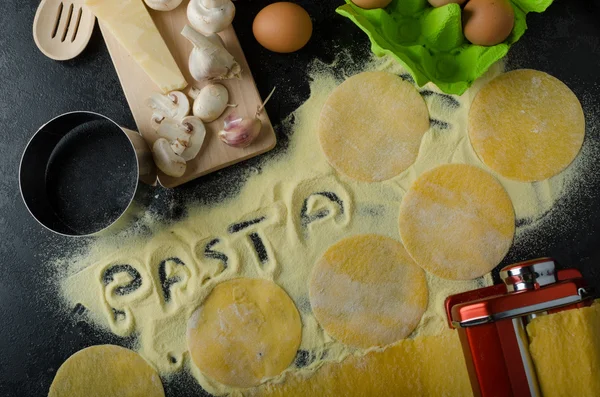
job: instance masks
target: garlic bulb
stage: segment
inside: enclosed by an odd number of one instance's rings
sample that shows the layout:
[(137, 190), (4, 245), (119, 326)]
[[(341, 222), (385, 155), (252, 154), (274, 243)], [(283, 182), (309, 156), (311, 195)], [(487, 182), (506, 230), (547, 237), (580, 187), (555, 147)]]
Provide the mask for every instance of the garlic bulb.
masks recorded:
[(222, 31), (232, 24), (235, 14), (235, 7), (231, 0), (191, 0), (188, 6), (187, 11), (188, 19), (193, 28), (203, 34), (207, 35), (213, 33), (217, 33)]
[(222, 46), (218, 44), (216, 38), (208, 38), (195, 30), (187, 24), (180, 33), (194, 44), (194, 48), (190, 54), (189, 63), (190, 73), (194, 79), (198, 81), (209, 80), (217, 80), (233, 78), (239, 78), (241, 73), (241, 67), (230, 53)]

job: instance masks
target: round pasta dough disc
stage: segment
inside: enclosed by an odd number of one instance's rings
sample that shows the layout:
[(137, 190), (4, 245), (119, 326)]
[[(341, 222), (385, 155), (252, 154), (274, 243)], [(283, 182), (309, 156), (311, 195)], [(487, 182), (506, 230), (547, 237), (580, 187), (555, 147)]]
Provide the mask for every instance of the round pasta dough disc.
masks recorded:
[(349, 78), (335, 89), (324, 104), (320, 117), (318, 130), (321, 147), (330, 164), (340, 173), (357, 180), (371, 182), (386, 180), (399, 174), (413, 164), (417, 157), (422, 137), (429, 127), (429, 115), (427, 106), (417, 90), (412, 85), (393, 74), (385, 72), (364, 72)]
[(72, 355), (59, 369), (51, 385), (48, 396), (53, 397), (104, 397), (109, 396), (132, 397), (164, 397), (164, 390), (159, 376), (153, 368), (138, 354), (128, 349), (119, 346), (109, 345), (99, 345), (86, 348)]
[(187, 341), (192, 360), (203, 373), (223, 384), (230, 386), (244, 388), (255, 386), (261, 383), (263, 378), (277, 376), (290, 365), (295, 357), (301, 341), (301, 322), (299, 313), (293, 302), (283, 289), (269, 280), (238, 278), (217, 285), (202, 305), (191, 318), (188, 325)]
[(512, 243), (515, 230), (515, 218), (513, 206), (509, 196), (497, 180), (490, 174), (474, 166), (461, 164), (446, 164), (433, 169), (421, 175), (411, 186), (400, 206), (399, 226), (402, 240), (407, 250), (417, 263), (426, 270), (440, 277), (459, 280), (473, 279), (489, 272), (504, 258)]
[(407, 337), (417, 326), (427, 306), (428, 298), (428, 290), (425, 274), (415, 263), (405, 250), (401, 243), (390, 238), (377, 235), (360, 235), (344, 239), (330, 247), (315, 265), (309, 286), (310, 290), (310, 302), (315, 316), (324, 329), (334, 338), (348, 345), (363, 348), (386, 345)]
[(493, 170), (510, 179), (527, 182), (540, 181), (551, 177), (563, 171), (575, 158), (579, 152), (583, 143), (585, 132), (585, 120), (581, 105), (574, 93), (561, 81), (543, 72), (525, 69), (509, 72), (497, 77), (482, 88), (475, 98), (471, 107), (468, 120), (468, 131), (473, 148), (482, 161)]

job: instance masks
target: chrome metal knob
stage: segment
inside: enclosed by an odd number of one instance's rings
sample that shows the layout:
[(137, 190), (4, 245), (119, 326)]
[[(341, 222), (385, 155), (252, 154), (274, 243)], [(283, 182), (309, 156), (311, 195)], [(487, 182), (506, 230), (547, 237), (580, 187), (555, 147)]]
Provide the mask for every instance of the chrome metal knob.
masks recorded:
[(513, 264), (501, 269), (500, 276), (507, 287), (508, 292), (516, 292), (524, 290), (534, 290), (544, 286), (557, 282), (556, 273), (556, 264), (552, 258), (543, 258), (530, 261)]

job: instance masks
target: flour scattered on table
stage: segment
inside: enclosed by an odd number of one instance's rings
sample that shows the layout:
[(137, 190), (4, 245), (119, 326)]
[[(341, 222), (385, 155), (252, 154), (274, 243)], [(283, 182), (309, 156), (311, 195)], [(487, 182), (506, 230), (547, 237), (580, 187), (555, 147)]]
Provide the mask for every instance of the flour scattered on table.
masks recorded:
[[(482, 85), (501, 72), (501, 65), (496, 66), (461, 97), (447, 96), (430, 85), (420, 89), (432, 121), (431, 127), (423, 136), (416, 160), (407, 170), (383, 182), (367, 183), (347, 178), (330, 166), (320, 147), (317, 132), (320, 112), (329, 96), (346, 77), (364, 71), (385, 71), (406, 78), (405, 71), (390, 59), (378, 59), (360, 68), (341, 57), (335, 65), (326, 65), (316, 62), (311, 72), (311, 97), (283, 123), (292, 130), (288, 149), (276, 156), (266, 156), (260, 172), (250, 176), (237, 194), (218, 203), (190, 207), (186, 218), (167, 225), (152, 222), (127, 236), (97, 239), (84, 251), (54, 263), (61, 294), (69, 314), (76, 307), (85, 307), (87, 319), (106, 331), (123, 336), (135, 336), (137, 351), (165, 377), (185, 371), (191, 373), (205, 390), (218, 396), (238, 390), (205, 375), (190, 361), (186, 338), (187, 324), (192, 315), (216, 286), (228, 280), (243, 277), (271, 280), (287, 293), (298, 309), (302, 326), (302, 337), (296, 358), (280, 377), (264, 381), (281, 381), (291, 375), (308, 376), (347, 357), (366, 354), (368, 350), (349, 346), (331, 337), (320, 325), (311, 309), (308, 282), (314, 265), (328, 248), (345, 238), (356, 235), (375, 234), (400, 241), (398, 222), (400, 204), (411, 184), (425, 171), (445, 163), (466, 163), (484, 167), (470, 145), (467, 133), (467, 116), (471, 101)], [(510, 181), (495, 175), (512, 200), (518, 224), (526, 219), (528, 225), (536, 225), (559, 198), (569, 192), (573, 182), (585, 168), (576, 161), (568, 170), (549, 180), (534, 184)], [(489, 285), (491, 276), (465, 281), (449, 281), (427, 272), (428, 304), (419, 324), (411, 336), (438, 335), (448, 328), (442, 302), (448, 295)], [(587, 153), (585, 143), (582, 155)]]

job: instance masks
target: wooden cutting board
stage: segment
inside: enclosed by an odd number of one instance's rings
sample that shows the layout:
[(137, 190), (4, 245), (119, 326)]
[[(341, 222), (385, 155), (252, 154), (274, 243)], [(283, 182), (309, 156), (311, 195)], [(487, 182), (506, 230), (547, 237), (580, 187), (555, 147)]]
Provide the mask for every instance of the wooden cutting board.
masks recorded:
[[(238, 104), (237, 108), (230, 108), (218, 119), (211, 123), (206, 124), (207, 136), (199, 155), (187, 164), (187, 170), (181, 178), (174, 178), (159, 172), (158, 179), (161, 185), (172, 188), (209, 173), (271, 150), (276, 144), (275, 132), (265, 110), (261, 118), (263, 127), (259, 136), (249, 147), (243, 149), (230, 147), (220, 141), (216, 133), (222, 129), (224, 117), (232, 112), (245, 117), (252, 117), (262, 101), (234, 29), (230, 27), (220, 33), (227, 49), (242, 67), (242, 78), (220, 81), (229, 91), (230, 103)], [(144, 103), (152, 93), (161, 91), (138, 65), (107, 28), (100, 23), (104, 38), (139, 131), (150, 146), (159, 138), (150, 123), (152, 112)], [(186, 90), (193, 86), (201, 89), (207, 82), (196, 82), (189, 73), (188, 61), (193, 45), (180, 34), (187, 21), (186, 11), (189, 0), (185, 0), (178, 8), (169, 12), (161, 12), (149, 10), (158, 29), (190, 86)]]

